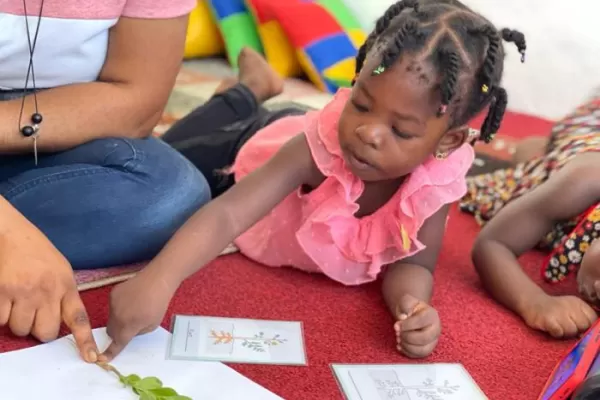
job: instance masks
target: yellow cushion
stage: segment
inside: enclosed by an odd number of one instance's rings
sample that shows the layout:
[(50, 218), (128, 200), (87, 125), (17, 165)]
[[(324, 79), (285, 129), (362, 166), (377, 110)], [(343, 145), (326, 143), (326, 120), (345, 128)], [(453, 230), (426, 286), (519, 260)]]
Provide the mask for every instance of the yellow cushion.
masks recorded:
[(184, 57), (185, 59), (214, 56), (224, 54), (225, 50), (225, 46), (217, 25), (205, 0), (198, 0), (196, 8), (190, 13), (186, 38)]
[(258, 30), (263, 46), (266, 58), (268, 62), (279, 75), (283, 77), (293, 77), (302, 75), (302, 69), (296, 56), (296, 52), (279, 23), (274, 20), (272, 20), (258, 25)]

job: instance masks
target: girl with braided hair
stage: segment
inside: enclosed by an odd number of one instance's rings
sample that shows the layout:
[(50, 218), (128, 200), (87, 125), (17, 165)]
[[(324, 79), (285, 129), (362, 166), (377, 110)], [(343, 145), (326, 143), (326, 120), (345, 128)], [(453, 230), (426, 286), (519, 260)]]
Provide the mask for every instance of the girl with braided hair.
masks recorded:
[[(457, 1), (402, 1), (390, 6), (356, 56), (356, 77), (352, 89), (340, 89), (323, 110), (304, 113), (298, 110), (269, 113), (258, 108), (259, 103), (282, 88), (271, 72), (258, 76), (244, 71), (244, 64), (262, 65), (263, 70), (270, 71), (258, 54), (245, 50), (240, 55), (240, 82), (220, 92), (169, 130), (164, 139), (191, 160), (208, 178), (216, 198), (198, 212), (179, 230), (159, 255), (133, 279), (113, 289), (108, 332), (114, 341), (104, 356), (109, 359), (119, 352), (133, 336), (159, 326), (172, 296), (182, 281), (212, 260), (233, 240), (243, 254), (262, 264), (277, 267), (289, 266), (323, 274), (345, 285), (359, 285), (382, 278), (382, 295), (395, 321), (389, 332), (395, 336), (398, 350), (410, 357), (427, 357), (435, 348), (441, 329), (439, 316), (430, 303), (435, 268), (445, 229), (448, 207), (466, 193), (465, 177), (475, 156), (470, 142), (480, 137), (489, 142), (500, 125), (507, 102), (507, 93), (500, 85), (504, 59), (502, 38), (515, 42), (523, 55), (526, 47), (522, 34), (508, 30), (499, 32), (491, 23)], [(480, 135), (465, 124), (489, 105), (489, 111)], [(214, 170), (231, 173), (215, 175)]]
[[(461, 210), (472, 214), (484, 226), (473, 249), (472, 258), (483, 284), (495, 299), (518, 315), (532, 328), (546, 332), (555, 337), (573, 337), (587, 330), (598, 316), (588, 302), (598, 307), (600, 295), (600, 136), (600, 92), (567, 116), (556, 123), (548, 141), (527, 141), (518, 152), (520, 156), (512, 167), (468, 178), (467, 183), (468, 191), (460, 203)], [(541, 275), (547, 283), (557, 283), (576, 273), (580, 296), (550, 296), (523, 272), (518, 263), (518, 257), (536, 247), (551, 254), (541, 267)], [(532, 158), (522, 159), (528, 153)]]

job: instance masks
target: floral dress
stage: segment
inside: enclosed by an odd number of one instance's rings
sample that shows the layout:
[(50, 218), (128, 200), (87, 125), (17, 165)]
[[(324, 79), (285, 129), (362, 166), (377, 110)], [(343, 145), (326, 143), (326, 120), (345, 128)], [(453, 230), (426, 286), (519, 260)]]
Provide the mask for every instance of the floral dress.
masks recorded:
[[(486, 174), (471, 177), (467, 179), (468, 192), (459, 202), (461, 211), (473, 214), (479, 224), (483, 225), (495, 215), (507, 204), (539, 186), (576, 156), (582, 153), (600, 150), (600, 92), (595, 97), (555, 124), (545, 155), (533, 159), (510, 168), (502, 169)], [(544, 237), (538, 245), (538, 249), (553, 251), (542, 269), (542, 274), (547, 281), (554, 282), (561, 281), (580, 264), (583, 254), (591, 242), (600, 235), (600, 204), (596, 204), (579, 216), (557, 223)]]

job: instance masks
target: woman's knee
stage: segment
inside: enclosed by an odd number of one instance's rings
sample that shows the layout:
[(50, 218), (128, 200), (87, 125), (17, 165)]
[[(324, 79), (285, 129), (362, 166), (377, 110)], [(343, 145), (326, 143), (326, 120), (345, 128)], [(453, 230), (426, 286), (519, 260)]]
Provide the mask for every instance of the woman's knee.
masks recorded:
[(148, 207), (148, 217), (155, 221), (156, 225), (163, 225), (165, 229), (170, 230), (177, 228), (196, 211), (211, 199), (211, 191), (206, 179), (199, 170), (184, 157), (165, 143), (154, 138), (141, 140), (141, 143), (135, 143), (135, 147), (142, 153), (143, 162), (135, 166), (134, 171), (143, 182), (146, 189), (146, 195), (151, 198), (146, 200)]

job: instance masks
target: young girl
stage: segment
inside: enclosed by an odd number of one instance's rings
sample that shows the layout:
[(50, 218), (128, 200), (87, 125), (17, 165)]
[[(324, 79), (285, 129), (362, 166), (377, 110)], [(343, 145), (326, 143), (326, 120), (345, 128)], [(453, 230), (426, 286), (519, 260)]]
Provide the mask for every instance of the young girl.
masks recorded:
[[(388, 9), (358, 53), (354, 88), (340, 90), (323, 110), (305, 113), (287, 110), (276, 113), (257, 112), (258, 101), (266, 99), (280, 84), (267, 77), (242, 76), (239, 84), (212, 99), (174, 127), (166, 138), (193, 160), (209, 179), (218, 197), (192, 217), (164, 249), (138, 276), (113, 290), (108, 331), (114, 341), (103, 356), (110, 360), (138, 333), (155, 329), (161, 322), (171, 298), (182, 281), (215, 258), (232, 240), (247, 257), (272, 267), (291, 266), (310, 272), (320, 272), (345, 285), (357, 285), (377, 280), (383, 268), (383, 296), (396, 322), (394, 326), (398, 350), (411, 357), (425, 357), (433, 351), (441, 329), (439, 317), (429, 303), (432, 293), (432, 276), (443, 238), (449, 205), (465, 194), (465, 177), (475, 155), (469, 142), (477, 138), (465, 124), (491, 102), (489, 114), (481, 130), (481, 137), (488, 141), (498, 129), (507, 103), (507, 92), (500, 86), (504, 57), (501, 39), (516, 42), (522, 54), (525, 50), (524, 35), (507, 29), (500, 33), (488, 21), (456, 1), (403, 1), (396, 3)], [(244, 59), (257, 56), (245, 50), (240, 61), (243, 67)], [(231, 166), (232, 176), (223, 178), (222, 171)]]
[(578, 267), (577, 280), (580, 293), (586, 300), (597, 303), (600, 293), (600, 240), (596, 240), (600, 234), (600, 117), (600, 93), (555, 125), (551, 138), (542, 144), (539, 139), (528, 141), (525, 148), (520, 149), (519, 154), (541, 154), (530, 160), (519, 162), (514, 167), (468, 179), (468, 193), (460, 204), (462, 209), (475, 215), (484, 226), (473, 249), (473, 261), (484, 285), (499, 302), (522, 317), (530, 327), (547, 332), (555, 337), (572, 337), (588, 329), (596, 318), (596, 312), (585, 302), (576, 296), (549, 296), (520, 269), (517, 258), (535, 247), (554, 250), (542, 268), (542, 274), (548, 282), (559, 282)]

